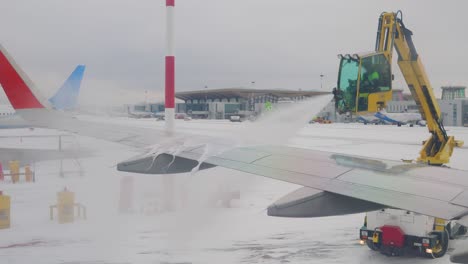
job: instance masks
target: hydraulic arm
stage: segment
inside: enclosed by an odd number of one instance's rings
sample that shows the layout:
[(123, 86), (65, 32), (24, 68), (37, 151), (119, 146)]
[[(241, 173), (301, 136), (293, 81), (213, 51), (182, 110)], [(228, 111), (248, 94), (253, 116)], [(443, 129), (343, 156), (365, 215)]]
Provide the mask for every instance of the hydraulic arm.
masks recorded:
[(376, 43), (374, 52), (364, 54), (340, 55), (340, 68), (337, 89), (333, 91), (337, 110), (341, 113), (346, 112), (357, 113), (381, 111), (392, 97), (391, 84), (393, 77), (391, 73), (393, 46), (398, 53), (398, 64), (410, 91), (418, 107), (423, 119), (427, 121), (427, 127), (432, 136), (424, 142), (418, 161), (433, 165), (440, 165), (448, 163), (454, 147), (463, 145), (463, 141), (456, 141), (453, 136), (448, 136), (442, 124), (441, 112), (423, 65), (412, 40), (412, 32), (404, 26), (401, 10), (395, 13), (382, 13), (379, 19)]

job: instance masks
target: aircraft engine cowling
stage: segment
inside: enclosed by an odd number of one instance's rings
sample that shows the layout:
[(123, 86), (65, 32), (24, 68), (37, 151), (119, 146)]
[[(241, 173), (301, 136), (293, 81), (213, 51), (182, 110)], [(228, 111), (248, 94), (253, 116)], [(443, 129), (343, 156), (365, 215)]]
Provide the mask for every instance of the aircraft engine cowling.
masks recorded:
[(341, 215), (351, 214), (377, 210), (385, 208), (383, 205), (341, 195), (306, 187), (303, 187), (283, 197), (268, 207), (267, 212), (268, 216), (289, 217), (319, 217)]

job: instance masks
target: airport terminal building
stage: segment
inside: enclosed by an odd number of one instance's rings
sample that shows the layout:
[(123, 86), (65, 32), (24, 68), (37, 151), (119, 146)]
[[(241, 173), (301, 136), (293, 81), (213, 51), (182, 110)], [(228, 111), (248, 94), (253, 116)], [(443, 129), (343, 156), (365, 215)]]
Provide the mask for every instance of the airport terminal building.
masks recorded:
[[(465, 97), (465, 86), (442, 86), (442, 97), (438, 101), (442, 113), (443, 123), (446, 126), (468, 126), (468, 98)], [(392, 101), (388, 102), (387, 109), (388, 112), (415, 112), (419, 111), (417, 106), (410, 94), (404, 94), (402, 90), (395, 89), (393, 92), (393, 96)]]
[[(267, 108), (272, 107), (276, 104), (287, 103), (291, 103), (315, 96), (325, 94), (329, 94), (329, 92), (302, 90), (270, 89), (228, 88), (222, 89), (210, 89), (190, 91), (178, 92), (175, 95), (179, 102), (175, 108), (176, 113), (182, 113), (187, 114), (194, 118), (205, 119), (228, 119), (234, 115), (244, 118), (254, 117), (260, 114)], [(143, 111), (160, 112), (164, 111), (164, 103), (156, 103), (158, 104), (139, 105), (135, 105), (134, 109)]]
[[(287, 103), (293, 103), (311, 97), (329, 93), (321, 91), (288, 90), (272, 89), (267, 90), (243, 88), (226, 88), (222, 89), (209, 89), (179, 92), (175, 95), (178, 100), (175, 107), (176, 113), (189, 115), (194, 118), (205, 119), (228, 119), (234, 115), (244, 118), (254, 117), (262, 113), (267, 108), (276, 104)], [(442, 88), (442, 98), (438, 100), (442, 114), (443, 122), (444, 126), (468, 126), (468, 98), (465, 97), (465, 86), (447, 86)], [(394, 89), (392, 99), (387, 105), (386, 111), (391, 113), (418, 112), (419, 110), (415, 102), (412, 98), (411, 94), (405, 93), (400, 89)], [(353, 117), (341, 116), (337, 114), (334, 108), (334, 103), (330, 102), (317, 116), (329, 120), (336, 122), (347, 122), (352, 121)], [(164, 103), (155, 103), (153, 104), (142, 104), (134, 105), (133, 109), (139, 111), (149, 111), (155, 113), (164, 112)], [(311, 113), (311, 118), (313, 118), (314, 113)]]

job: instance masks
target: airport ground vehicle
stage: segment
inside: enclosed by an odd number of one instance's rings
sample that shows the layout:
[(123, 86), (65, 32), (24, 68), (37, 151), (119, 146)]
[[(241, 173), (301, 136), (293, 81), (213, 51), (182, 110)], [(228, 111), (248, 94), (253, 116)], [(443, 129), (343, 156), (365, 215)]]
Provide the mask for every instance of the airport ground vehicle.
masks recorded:
[[(464, 145), (462, 141), (456, 141), (453, 136), (448, 136), (441, 121), (441, 112), (423, 65), (412, 40), (412, 32), (404, 26), (402, 11), (394, 13), (382, 13), (379, 19), (375, 51), (369, 53), (340, 55), (340, 65), (337, 89), (333, 90), (335, 98), (335, 107), (339, 113), (349, 113), (364, 114), (370, 112), (377, 112), (385, 108), (387, 101), (391, 100), (393, 75), (391, 67), (393, 50), (394, 46), (398, 55), (398, 64), (407, 84), (431, 135), (429, 139), (425, 141), (417, 162), (439, 166), (448, 163), (455, 147)], [(386, 209), (382, 211), (368, 212), (366, 222), (360, 232), (361, 243), (365, 243), (372, 249), (394, 255), (399, 255), (407, 248), (416, 247), (431, 257), (439, 257), (444, 255), (448, 247), (449, 227), (452, 223), (441, 219), (397, 209)]]
[(332, 123), (331, 120), (326, 119), (322, 117), (317, 117), (312, 120), (312, 121), (317, 123), (324, 124), (330, 124)]
[(396, 209), (382, 209), (377, 211), (367, 212), (364, 224), (360, 231), (361, 244), (366, 244), (371, 249), (393, 256), (398, 255), (402, 255), (409, 250), (415, 250), (425, 256), (432, 258), (442, 257), (446, 252), (448, 248), (449, 240), (466, 233), (466, 228), (461, 226), (454, 221), (447, 221), (443, 219), (424, 215), (408, 211)]
[(242, 121), (241, 116), (237, 115), (232, 115), (229, 120), (232, 122), (240, 122)]

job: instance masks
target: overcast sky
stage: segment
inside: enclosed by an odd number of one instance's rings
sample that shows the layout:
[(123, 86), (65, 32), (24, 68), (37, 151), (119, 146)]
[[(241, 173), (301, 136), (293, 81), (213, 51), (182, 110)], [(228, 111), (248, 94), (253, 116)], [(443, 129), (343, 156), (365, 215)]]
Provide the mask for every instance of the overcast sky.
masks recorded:
[[(390, 1), (368, 0), (341, 0), (176, 0), (176, 60), (177, 66), (176, 91), (195, 90), (204, 88), (251, 87), (251, 81), (255, 81), (255, 88), (320, 89), (320, 74), (324, 73), (323, 88), (329, 90), (336, 85), (338, 61), (337, 54), (368, 51), (374, 48), (378, 16), (384, 11), (403, 10), (405, 25), (414, 32), (414, 41), (436, 92), (443, 85), (468, 85), (468, 55), (465, 48), (468, 41), (467, 1), (436, 1), (424, 0)], [(87, 64), (87, 71), (83, 83), (81, 100), (92, 100), (110, 98), (117, 102), (144, 100), (145, 89), (155, 98), (163, 94), (164, 88), (165, 24), (165, 0), (0, 0), (0, 41), (44, 93), (49, 96), (60, 86), (77, 64)], [(397, 77), (393, 88), (406, 87), (396, 64), (394, 68)]]

